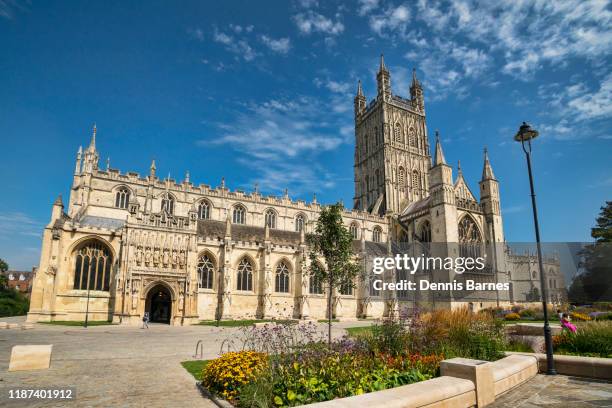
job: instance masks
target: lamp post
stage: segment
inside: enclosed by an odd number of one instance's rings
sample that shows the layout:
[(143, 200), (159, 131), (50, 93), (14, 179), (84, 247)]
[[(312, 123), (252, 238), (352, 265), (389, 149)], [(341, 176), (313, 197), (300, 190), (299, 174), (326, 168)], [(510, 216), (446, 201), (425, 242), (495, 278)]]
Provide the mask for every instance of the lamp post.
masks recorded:
[(546, 285), (545, 271), (543, 264), (536, 201), (531, 164), (531, 140), (537, 137), (539, 133), (525, 122), (523, 122), (514, 138), (516, 142), (521, 142), (522, 148), (525, 153), (527, 163), (530, 186), (533, 215), (537, 248), (538, 262), (540, 273), (540, 278), (543, 310), (544, 316), (544, 331), (547, 365), (547, 375), (555, 375), (556, 371), (554, 366), (552, 340), (548, 316), (547, 299), (548, 293)]

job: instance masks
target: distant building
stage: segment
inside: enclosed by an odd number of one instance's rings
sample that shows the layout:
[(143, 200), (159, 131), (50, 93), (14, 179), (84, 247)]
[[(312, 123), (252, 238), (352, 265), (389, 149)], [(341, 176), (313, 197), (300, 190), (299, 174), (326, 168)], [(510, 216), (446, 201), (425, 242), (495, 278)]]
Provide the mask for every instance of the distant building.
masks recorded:
[(25, 295), (29, 298), (31, 291), (33, 282), (36, 271), (36, 267), (31, 271), (7, 271), (3, 273), (7, 278), (8, 282), (7, 286), (11, 289), (14, 289)]

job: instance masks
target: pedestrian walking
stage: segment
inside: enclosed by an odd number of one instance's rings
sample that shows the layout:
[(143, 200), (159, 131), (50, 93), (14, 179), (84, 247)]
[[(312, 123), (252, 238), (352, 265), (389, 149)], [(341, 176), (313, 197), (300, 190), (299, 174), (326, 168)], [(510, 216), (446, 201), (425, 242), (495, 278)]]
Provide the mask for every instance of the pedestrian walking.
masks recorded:
[(147, 312), (145, 312), (143, 316), (143, 324), (142, 329), (147, 328), (147, 329), (149, 328), (148, 324), (149, 320), (149, 313)]

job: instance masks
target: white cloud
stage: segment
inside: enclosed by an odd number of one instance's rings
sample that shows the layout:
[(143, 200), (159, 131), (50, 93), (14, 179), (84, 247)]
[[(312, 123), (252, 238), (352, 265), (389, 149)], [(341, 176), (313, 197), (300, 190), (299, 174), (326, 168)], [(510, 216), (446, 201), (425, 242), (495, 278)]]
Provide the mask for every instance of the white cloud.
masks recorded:
[(399, 33), (404, 34), (406, 25), (410, 19), (411, 13), (407, 6), (403, 5), (395, 7), (391, 7), (387, 9), (381, 14), (371, 16), (369, 20), (369, 25), (372, 31), (383, 37), (386, 33), (398, 31)]
[(336, 35), (341, 34), (344, 30), (344, 26), (342, 22), (338, 21), (334, 21), (318, 13), (311, 11), (306, 11), (308, 12), (298, 14), (294, 16), (294, 20), (300, 32), (306, 34), (310, 34), (316, 32), (324, 33), (330, 35)]
[[(329, 115), (329, 111), (333, 111), (328, 104), (318, 99), (303, 97), (296, 100), (281, 100), (273, 99), (261, 104), (251, 104), (246, 112), (238, 113), (235, 122), (221, 125), (222, 136), (212, 140), (199, 140), (198, 146), (226, 146), (238, 152), (240, 163), (254, 170), (252, 179), (248, 183), (259, 182), (262, 188), (271, 191), (279, 192), (286, 187), (290, 187), (296, 193), (320, 190), (322, 180), (329, 184), (332, 180), (328, 171), (313, 164), (317, 155), (334, 150), (347, 141), (343, 133), (343, 124), (339, 123), (340, 117)], [(323, 112), (327, 112), (325, 117), (332, 122), (322, 122)]]
[(232, 36), (220, 31), (216, 28), (215, 28), (213, 37), (214, 41), (218, 43), (223, 44), (228, 51), (236, 54), (238, 58), (243, 58), (246, 62), (251, 61), (256, 58), (259, 54), (253, 49), (245, 39), (237, 39)]
[(191, 28), (187, 30), (188, 34), (194, 38), (195, 39), (201, 42), (204, 41), (204, 33), (202, 29), (198, 28)]
[(608, 118), (612, 116), (612, 73), (607, 75), (603, 80), (596, 91), (587, 93), (586, 88), (582, 83), (577, 86), (568, 88), (567, 93), (568, 98), (567, 105), (568, 111), (572, 111), (576, 113), (579, 120), (588, 120), (602, 118)]
[(359, 5), (358, 14), (362, 16), (369, 14), (371, 12), (378, 7), (380, 0), (360, 0), (358, 1)]
[(44, 224), (21, 212), (8, 212), (6, 213), (0, 213), (0, 239), (10, 239), (15, 237), (17, 235), (41, 238)]
[(275, 52), (283, 54), (287, 54), (291, 47), (290, 38), (284, 38), (274, 39), (265, 35), (261, 35), (261, 40), (269, 49)]
[[(0, 17), (7, 19), (13, 19), (17, 11), (22, 11), (26, 10), (24, 2), (17, 0), (0, 0)], [(26, 3), (29, 4), (29, 2)]]
[[(315, 85), (319, 88), (324, 87), (330, 91), (334, 93), (341, 93), (345, 94), (349, 92), (351, 85), (347, 82), (340, 82), (333, 80), (329, 79), (323, 80), (319, 78), (315, 78), (313, 81)], [(350, 100), (350, 95), (349, 98)]]
[[(594, 134), (600, 138), (606, 139), (606, 134), (598, 134), (604, 128), (598, 125), (603, 121), (609, 120), (612, 116), (612, 73), (608, 73), (595, 87), (589, 86), (583, 82), (577, 82), (566, 85), (556, 83), (539, 86), (537, 93), (542, 105), (547, 107), (547, 114), (550, 123), (543, 123), (539, 125), (542, 134), (561, 140), (572, 140), (586, 137)], [(571, 123), (567, 118), (572, 117)]]
[(569, 0), (561, 2), (554, 2), (543, 0), (529, 0), (517, 2), (482, 2), (474, 0), (457, 0), (428, 2), (420, 0), (415, 15), (427, 24), (430, 28), (447, 36), (461, 35), (466, 37), (475, 44), (479, 44), (499, 53), (503, 59), (503, 72), (524, 79), (531, 79), (532, 75), (546, 63), (559, 63), (573, 57), (593, 59), (609, 55), (612, 43), (612, 13), (609, 9), (608, 2), (599, 0)]

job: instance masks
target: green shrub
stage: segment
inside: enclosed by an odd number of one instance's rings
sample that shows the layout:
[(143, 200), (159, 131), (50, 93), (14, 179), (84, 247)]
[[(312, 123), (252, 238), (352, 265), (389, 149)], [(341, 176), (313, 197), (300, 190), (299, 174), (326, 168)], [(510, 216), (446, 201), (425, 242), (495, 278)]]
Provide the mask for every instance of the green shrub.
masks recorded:
[(534, 317), (536, 312), (532, 309), (524, 309), (520, 311), (519, 314), (521, 318), (532, 318)]
[(12, 289), (5, 289), (0, 291), (0, 317), (6, 317), (26, 315), (29, 310), (29, 299), (17, 291)]
[(559, 336), (555, 336), (554, 341), (555, 350), (560, 353), (575, 354), (589, 356), (595, 356), (608, 358), (612, 357), (612, 321), (593, 321), (579, 324), (576, 334), (565, 330)]
[(512, 339), (507, 343), (506, 347), (506, 351), (519, 352), (528, 352), (530, 353), (535, 352), (534, 351), (531, 346), (523, 341), (517, 340), (519, 339)]

